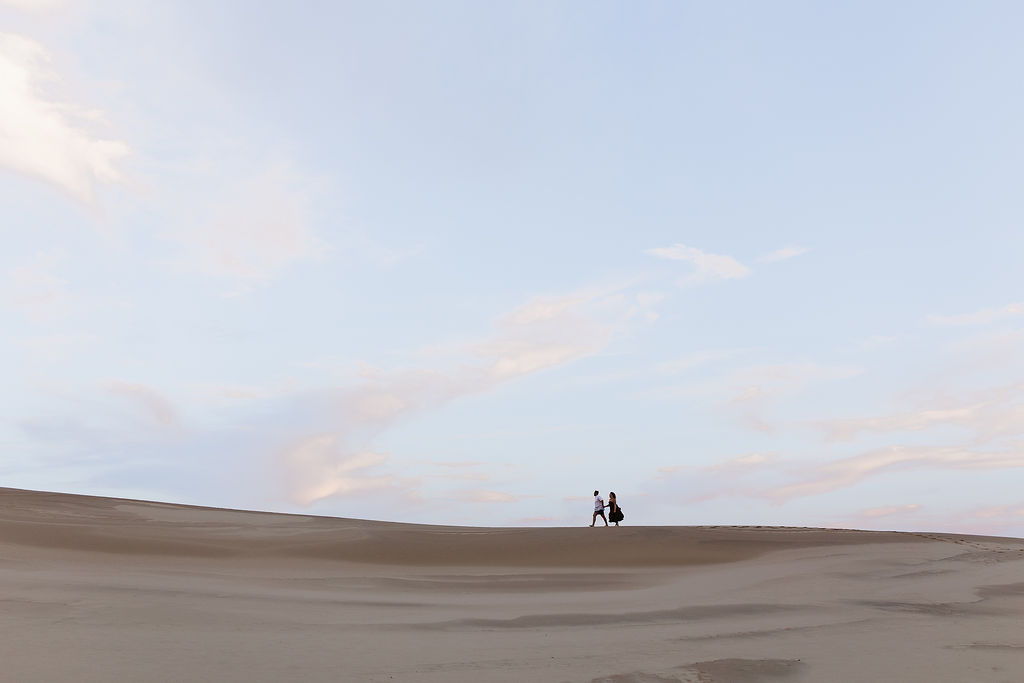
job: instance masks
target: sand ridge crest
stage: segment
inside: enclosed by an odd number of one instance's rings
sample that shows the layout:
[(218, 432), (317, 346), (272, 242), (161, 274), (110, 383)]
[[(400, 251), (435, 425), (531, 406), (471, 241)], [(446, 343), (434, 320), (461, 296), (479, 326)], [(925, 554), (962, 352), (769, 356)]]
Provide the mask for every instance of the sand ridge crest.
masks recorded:
[[(331, 682), (382, 683), (506, 683), (536, 681), (639, 683), (731, 683), (819, 681), (1024, 681), (1019, 624), (1024, 620), (1024, 540), (950, 535), (739, 527), (622, 527), (610, 535), (585, 528), (509, 529), (460, 528), (254, 512), (0, 489), (0, 657), (3, 680), (66, 683), (213, 681), (229, 683)], [(592, 557), (616, 557), (595, 566)]]

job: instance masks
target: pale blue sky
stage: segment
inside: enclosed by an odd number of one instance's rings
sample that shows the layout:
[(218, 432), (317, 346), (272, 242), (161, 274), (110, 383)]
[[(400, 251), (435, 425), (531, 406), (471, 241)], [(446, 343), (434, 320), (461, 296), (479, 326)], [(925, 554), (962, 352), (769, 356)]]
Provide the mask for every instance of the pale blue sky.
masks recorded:
[(772, 524), (967, 531), (1024, 535), (1024, 296), (1021, 170), (1024, 157), (1023, 10), (1018, 3), (515, 3), (168, 3), (91, 0), (0, 0), (0, 321), (0, 484), (216, 505), (453, 524), (573, 525), (588, 522), (590, 491), (616, 489), (631, 524)]

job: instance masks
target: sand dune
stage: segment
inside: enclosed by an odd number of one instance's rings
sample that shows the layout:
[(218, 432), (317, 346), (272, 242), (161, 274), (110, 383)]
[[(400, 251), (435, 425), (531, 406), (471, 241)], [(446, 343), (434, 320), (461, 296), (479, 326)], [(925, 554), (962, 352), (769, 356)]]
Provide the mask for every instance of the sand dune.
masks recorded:
[(663, 527), (500, 529), (428, 526), (217, 509), (0, 488), (0, 681), (516, 681), (619, 682), (710, 681), (1024, 681), (1024, 541), (1017, 539), (841, 530), (716, 527)]

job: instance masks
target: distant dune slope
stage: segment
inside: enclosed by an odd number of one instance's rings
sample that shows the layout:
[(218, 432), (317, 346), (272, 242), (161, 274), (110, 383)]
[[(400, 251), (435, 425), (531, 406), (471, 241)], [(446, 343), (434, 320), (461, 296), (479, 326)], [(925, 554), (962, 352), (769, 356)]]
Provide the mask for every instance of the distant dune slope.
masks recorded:
[(590, 566), (598, 562), (604, 566), (671, 566), (727, 562), (753, 557), (770, 551), (824, 545), (925, 541), (926, 536), (906, 533), (794, 528), (730, 527), (668, 527), (572, 528), (484, 528), (435, 526), (221, 509), (122, 499), (0, 488), (0, 545), (98, 553), (213, 558), (301, 558), (366, 563), (433, 566)]

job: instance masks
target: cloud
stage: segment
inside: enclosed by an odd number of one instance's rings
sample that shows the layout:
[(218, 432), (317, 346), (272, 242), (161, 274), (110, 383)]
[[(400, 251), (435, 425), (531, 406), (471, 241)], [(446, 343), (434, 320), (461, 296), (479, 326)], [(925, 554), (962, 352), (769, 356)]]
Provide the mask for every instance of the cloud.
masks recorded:
[(777, 262), (795, 257), (806, 253), (810, 251), (809, 247), (795, 246), (788, 246), (759, 256), (756, 260), (763, 263), (770, 263)]
[(860, 432), (877, 432), (881, 433), (901, 431), (920, 431), (936, 425), (949, 424), (970, 424), (978, 417), (985, 404), (977, 404), (958, 408), (924, 410), (881, 417), (844, 419), (823, 421), (819, 423), (827, 432), (829, 441), (846, 441), (854, 439)]
[(850, 366), (824, 366), (811, 362), (764, 365), (739, 370), (722, 379), (722, 384), (731, 395), (730, 402), (735, 404), (764, 399), (772, 399), (799, 393), (809, 385), (814, 383), (852, 378), (862, 373), (862, 369)]
[(70, 298), (67, 291), (66, 282), (55, 274), (56, 267), (63, 260), (63, 256), (54, 253), (38, 252), (30, 263), (12, 269), (9, 273), (7, 286), (0, 291), (0, 301), (9, 307), (20, 311), (35, 323), (50, 322), (60, 317), (68, 310)]
[(648, 249), (645, 253), (661, 258), (692, 263), (697, 268), (685, 282), (696, 283), (747, 277), (750, 273), (750, 269), (740, 263), (730, 256), (707, 253), (695, 248), (678, 243), (667, 247)]
[(334, 434), (320, 434), (303, 439), (286, 450), (282, 456), (294, 501), (307, 505), (324, 498), (339, 495), (356, 495), (379, 492), (386, 489), (406, 490), (411, 482), (391, 475), (375, 473), (377, 469), (389, 460), (386, 455), (370, 452), (346, 454), (338, 436)]
[(229, 294), (244, 293), (257, 284), (268, 281), (293, 264), (320, 256), (328, 249), (314, 234), (310, 226), (310, 207), (313, 183), (300, 177), (287, 164), (280, 164), (238, 181), (207, 209), (207, 216), (165, 234), (166, 238), (179, 243), (185, 254), (176, 262), (183, 268), (232, 282), (235, 288)]
[(65, 85), (51, 68), (51, 57), (42, 45), (20, 35), (0, 32), (0, 161), (0, 165), (17, 172), (41, 179), (59, 188), (85, 204), (94, 204), (96, 186), (105, 183), (123, 183), (125, 179), (118, 167), (120, 161), (132, 152), (125, 142), (101, 137), (94, 131), (104, 126), (101, 112), (58, 99), (53, 93)]
[(881, 528), (919, 532), (923, 530), (942, 530), (949, 533), (988, 535), (1002, 535), (1017, 537), (1024, 535), (1024, 505), (1011, 503), (1007, 504), (992, 504), (958, 509), (945, 506), (941, 509), (929, 509), (916, 504), (895, 505), (864, 509), (851, 515), (840, 517), (839, 522), (843, 527), (858, 528)]
[(776, 502), (781, 502), (794, 498), (817, 495), (853, 485), (868, 477), (884, 472), (920, 469), (1007, 469), (1024, 467), (1024, 450), (1011, 448), (1000, 451), (984, 451), (953, 447), (935, 447), (929, 446), (909, 447), (897, 445), (874, 450), (863, 454), (831, 462), (814, 468), (795, 482), (772, 488), (759, 494)]
[(1024, 313), (1024, 302), (1009, 304), (1001, 308), (985, 309), (972, 313), (948, 316), (932, 315), (928, 316), (928, 321), (933, 324), (945, 326), (973, 326), (990, 324), (997, 321), (1015, 317)]
[(917, 512), (922, 507), (917, 504), (906, 504), (904, 505), (898, 505), (877, 507), (861, 510), (858, 514), (859, 517), (867, 519), (874, 519)]
[(767, 465), (774, 462), (779, 458), (779, 454), (774, 452), (765, 453), (759, 452), (753, 452), (724, 462), (706, 467), (704, 471), (709, 472), (734, 472), (744, 470), (749, 470)]
[[(559, 297), (538, 297), (497, 318), (490, 337), (457, 347), (461, 357), (453, 367), (437, 369), (412, 368), (391, 370), (365, 369), (355, 384), (316, 392), (301, 400), (303, 413), (321, 415), (317, 439), (304, 436), (285, 449), (285, 456), (280, 459), (293, 499), (307, 504), (345, 491), (345, 485), (323, 484), (338, 479), (336, 468), (367, 448), (376, 436), (393, 425), (462, 398), (490, 391), (509, 381), (568, 363), (600, 350), (608, 342), (614, 328), (628, 318), (629, 303), (608, 304), (618, 293), (598, 290)], [(373, 478), (374, 484), (383, 486), (387, 479)], [(600, 315), (611, 316), (607, 323), (598, 321)]]
[[(611, 333), (611, 328), (598, 322), (592, 307), (599, 307), (608, 297), (601, 293), (586, 293), (559, 297), (538, 297), (498, 319), (493, 337), (475, 344), (474, 352), (480, 358), (487, 359), (486, 376), (480, 379), (488, 384), (500, 382), (560, 365), (595, 352), (607, 344)], [(618, 311), (619, 319), (626, 318), (628, 311)]]
[(955, 405), (935, 401), (933, 406), (891, 414), (871, 417), (824, 420), (815, 424), (825, 430), (827, 438), (832, 441), (850, 441), (865, 433), (883, 433), (921, 431), (937, 427), (955, 426), (970, 430), (974, 444), (984, 443), (1000, 436), (1024, 434), (1024, 385), (1014, 383), (973, 393), (970, 397), (972, 402)]
[(785, 482), (786, 478), (779, 476), (783, 466), (780, 454), (775, 452), (747, 452), (708, 465), (692, 464), (669, 465), (658, 467), (648, 485), (647, 493), (656, 497), (677, 499), (688, 505), (730, 496), (757, 497), (759, 492), (752, 482), (756, 482), (763, 487), (766, 482)]
[(689, 370), (718, 361), (734, 357), (744, 351), (741, 349), (713, 349), (691, 353), (675, 360), (659, 364), (655, 369), (659, 374), (666, 375), (680, 374)]
[(987, 506), (979, 508), (972, 511), (972, 516), (985, 519), (1008, 517), (1019, 518), (1024, 518), (1024, 504), (1019, 504)]
[(498, 491), (486, 490), (476, 490), (462, 493), (459, 498), (462, 502), (491, 503), (515, 503), (521, 501), (521, 497)]
[(163, 427), (176, 428), (180, 427), (180, 422), (176, 410), (171, 402), (156, 389), (140, 384), (115, 380), (105, 384), (104, 388), (109, 394), (129, 399), (144, 410), (156, 423)]
[(736, 369), (709, 380), (661, 388), (651, 392), (653, 396), (670, 399), (679, 398), (711, 398), (735, 406), (770, 401), (795, 395), (814, 383), (852, 378), (862, 373), (862, 369), (851, 366), (825, 366), (810, 362), (797, 362), (793, 363), (767, 364)]

